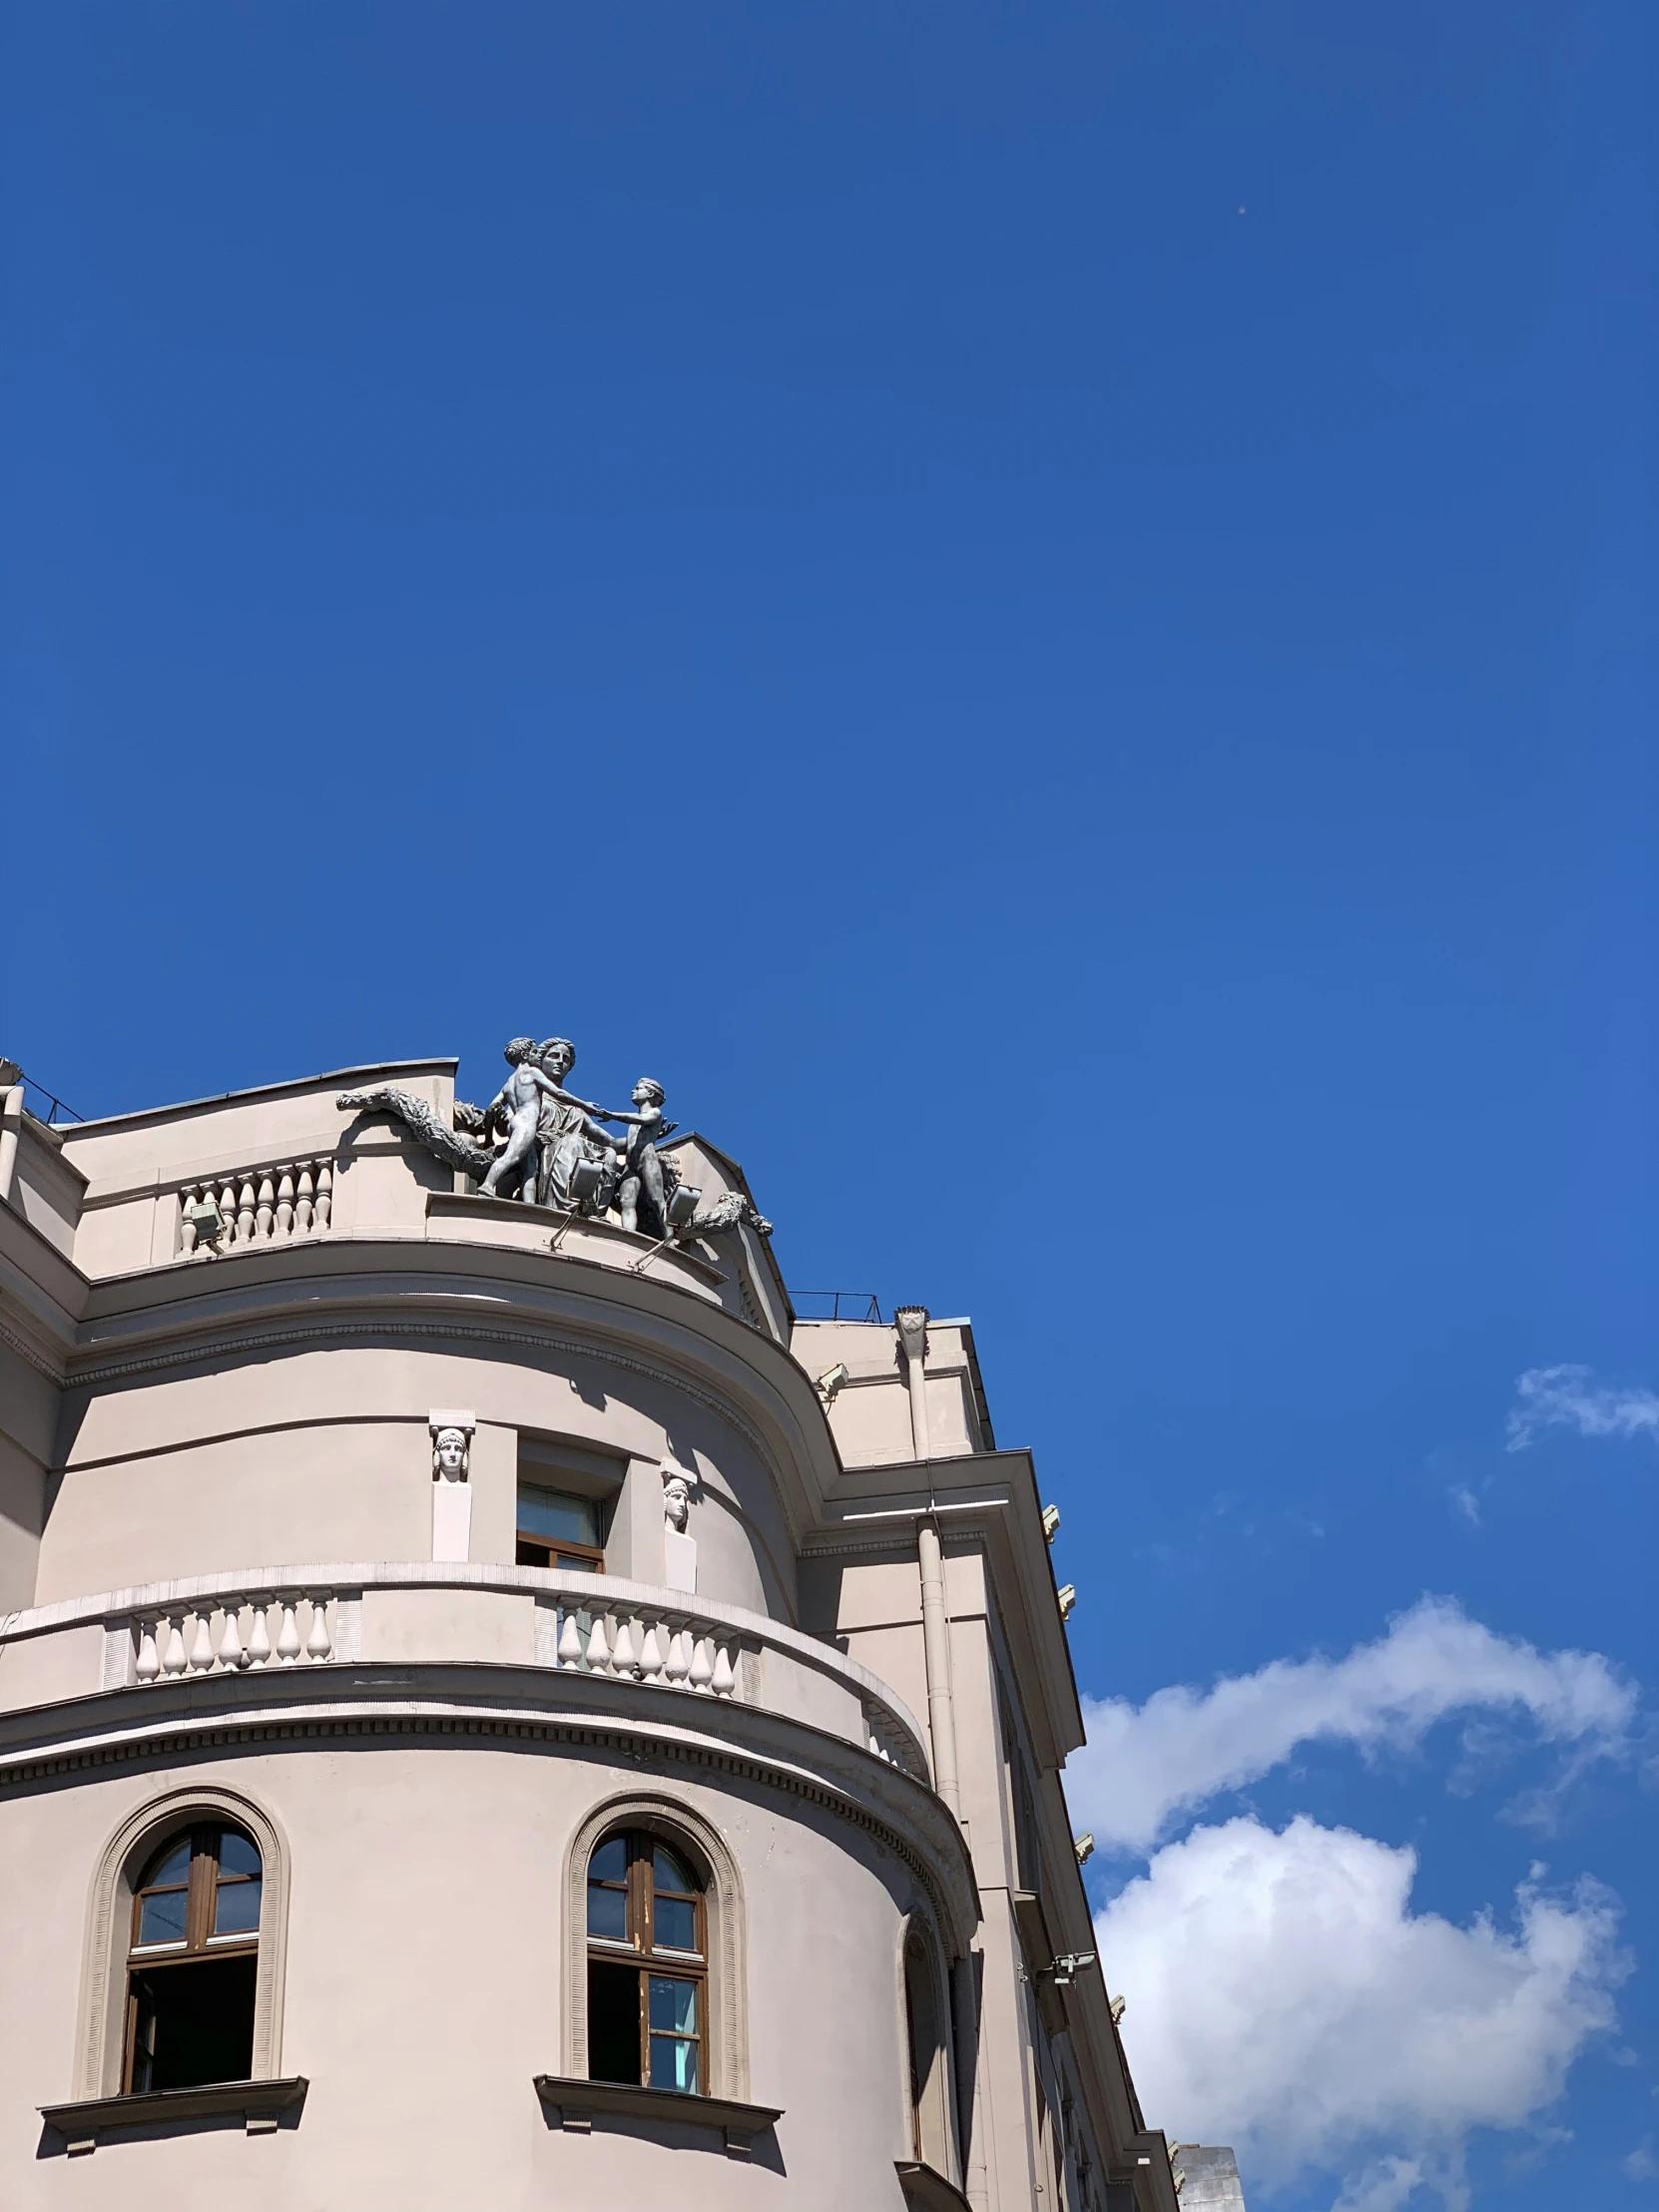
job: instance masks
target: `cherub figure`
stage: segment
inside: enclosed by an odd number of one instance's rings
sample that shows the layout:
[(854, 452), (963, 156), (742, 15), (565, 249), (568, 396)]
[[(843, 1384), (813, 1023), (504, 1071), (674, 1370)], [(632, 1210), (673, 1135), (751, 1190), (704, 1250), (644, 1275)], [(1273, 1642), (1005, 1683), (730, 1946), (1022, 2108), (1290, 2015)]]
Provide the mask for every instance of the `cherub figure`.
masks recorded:
[(507, 1145), (485, 1175), (481, 1188), (483, 1195), (496, 1195), (503, 1181), (512, 1175), (524, 1185), (527, 1196), (535, 1189), (535, 1166), (525, 1174), (524, 1167), (536, 1147), (544, 1101), (550, 1099), (588, 1115), (601, 1109), (564, 1091), (536, 1063), (539, 1056), (535, 1039), (521, 1037), (510, 1040), (503, 1052), (514, 1071), (486, 1111), (485, 1122), (498, 1117), (507, 1122)]
[(667, 1198), (664, 1164), (655, 1147), (678, 1126), (663, 1119), (664, 1088), (652, 1078), (640, 1078), (630, 1095), (638, 1113), (610, 1113), (603, 1118), (629, 1125), (627, 1140), (615, 1140), (623, 1154), (622, 1173), (616, 1200), (624, 1230), (635, 1231), (643, 1226), (645, 1233), (657, 1239), (667, 1235)]

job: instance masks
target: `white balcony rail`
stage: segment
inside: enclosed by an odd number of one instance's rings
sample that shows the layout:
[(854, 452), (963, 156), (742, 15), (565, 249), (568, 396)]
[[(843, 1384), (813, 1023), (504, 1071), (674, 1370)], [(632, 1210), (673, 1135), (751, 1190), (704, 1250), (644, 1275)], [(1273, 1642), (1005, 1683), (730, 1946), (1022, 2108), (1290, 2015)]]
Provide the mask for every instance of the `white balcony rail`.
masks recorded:
[[(190, 1182), (180, 1186), (181, 1253), (186, 1258), (265, 1243), (283, 1242), (327, 1233), (332, 1215), (333, 1159), (325, 1156), (282, 1163)], [(216, 1207), (222, 1227), (205, 1239), (199, 1222), (202, 1209)]]
[(560, 1606), (557, 1611), (556, 1664), (565, 1671), (605, 1675), (718, 1698), (737, 1696), (745, 1640), (718, 1624), (680, 1610), (623, 1610), (614, 1614), (581, 1606)]
[(136, 1645), (131, 1679), (140, 1686), (205, 1674), (323, 1663), (335, 1657), (335, 1632), (329, 1616), (333, 1594), (258, 1592), (241, 1599), (226, 1592), (223, 1604), (180, 1605), (138, 1614), (131, 1629)]
[[(920, 1729), (903, 1704), (877, 1677), (821, 1640), (744, 1609), (589, 1573), (479, 1564), (366, 1562), (331, 1566), (265, 1567), (67, 1600), (0, 1618), (0, 1652), (21, 1661), (51, 1638), (103, 1626), (100, 1689), (152, 1691), (190, 1680), (375, 1663), (379, 1659), (419, 1663), (421, 1642), (429, 1637), (435, 1664), (465, 1663), (441, 1600), (447, 1591), (486, 1592), (508, 1608), (483, 1634), (478, 1657), (711, 1701), (761, 1707), (838, 1733), (884, 1763), (926, 1783), (929, 1768)], [(0, 1674), (0, 1706), (32, 1703), (10, 1659)], [(41, 1691), (47, 1701), (65, 1694), (56, 1665), (46, 1660)]]

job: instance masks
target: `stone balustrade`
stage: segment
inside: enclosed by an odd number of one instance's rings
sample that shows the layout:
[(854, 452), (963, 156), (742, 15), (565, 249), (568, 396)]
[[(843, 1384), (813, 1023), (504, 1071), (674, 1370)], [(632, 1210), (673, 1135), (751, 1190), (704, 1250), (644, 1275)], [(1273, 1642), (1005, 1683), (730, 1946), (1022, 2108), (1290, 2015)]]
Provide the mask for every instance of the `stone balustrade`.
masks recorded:
[(227, 1592), (221, 1604), (180, 1605), (137, 1615), (132, 1631), (136, 1645), (131, 1680), (141, 1685), (212, 1673), (327, 1662), (336, 1656), (334, 1627), (330, 1622), (330, 1594), (258, 1592), (241, 1599)]
[(920, 1728), (899, 1699), (873, 1675), (821, 1640), (745, 1609), (595, 1574), (502, 1565), (365, 1563), (245, 1570), (69, 1600), (0, 1618), (0, 1712), (33, 1708), (101, 1690), (158, 1693), (180, 1683), (354, 1667), (474, 1664), (508, 1665), (724, 1705), (757, 1707), (826, 1731), (924, 1783), (930, 1770)]
[(728, 1699), (737, 1694), (744, 1640), (729, 1630), (679, 1609), (608, 1613), (588, 1607), (559, 1607), (555, 1650), (556, 1664), (563, 1670), (637, 1680), (669, 1689)]
[[(223, 1251), (325, 1234), (329, 1228), (332, 1206), (334, 1162), (324, 1155), (188, 1182), (180, 1188), (181, 1252), (187, 1258), (212, 1250)], [(212, 1246), (203, 1245), (193, 1210), (206, 1203), (217, 1204), (224, 1227)]]

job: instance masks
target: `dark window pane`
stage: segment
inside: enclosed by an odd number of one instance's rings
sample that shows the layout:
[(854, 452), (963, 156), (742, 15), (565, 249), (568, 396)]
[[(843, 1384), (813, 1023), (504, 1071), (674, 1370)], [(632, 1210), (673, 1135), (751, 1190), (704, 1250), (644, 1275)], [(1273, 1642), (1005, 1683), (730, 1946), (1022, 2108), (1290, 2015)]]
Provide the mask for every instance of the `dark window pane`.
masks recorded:
[(260, 1923), (262, 1884), (261, 1880), (245, 1880), (220, 1885), (217, 1894), (215, 1933), (221, 1935), (256, 1931)]
[(159, 2091), (249, 2078), (252, 2062), (256, 1961), (250, 1956), (134, 1971), (131, 1982), (138, 2001), (133, 2080), (134, 2092)]
[(659, 1895), (654, 1902), (654, 1941), (659, 1945), (677, 1949), (696, 1950), (697, 1944), (695, 1901), (664, 1898)]
[(604, 1881), (621, 1882), (626, 1878), (627, 1862), (627, 1845), (625, 1837), (616, 1836), (601, 1844), (593, 1853), (589, 1865), (589, 1881)]
[(638, 1970), (624, 1965), (593, 1961), (588, 1967), (588, 2024), (589, 2078), (639, 2085), (641, 2068)]
[(626, 1892), (621, 1889), (609, 1889), (590, 1884), (588, 1892), (588, 1932), (590, 1936), (618, 1940), (628, 1940)]
[(519, 1537), (516, 1542), (515, 1564), (544, 1568), (553, 1563), (552, 1556), (547, 1545)]
[(180, 1889), (146, 1897), (142, 1903), (139, 1939), (141, 1943), (184, 1939), (186, 1933), (187, 1891)]
[(181, 1885), (187, 1881), (192, 1848), (190, 1840), (186, 1838), (171, 1845), (152, 1863), (139, 1887), (145, 1889), (156, 1886)]
[(597, 1506), (592, 1500), (521, 1482), (518, 1487), (517, 1528), (527, 1536), (553, 1541), (559, 1540), (597, 1547), (600, 1543)]
[(680, 1858), (665, 1846), (657, 1844), (653, 1854), (654, 1886), (658, 1891), (692, 1892), (699, 1887)]
[(697, 2043), (654, 2033), (651, 2038), (650, 2086), (693, 2094), (701, 2094), (698, 2059), (699, 2047)]
[(262, 1874), (262, 1862), (259, 1852), (251, 1840), (235, 1831), (226, 1829), (221, 1838), (219, 1857), (221, 1874), (256, 1875)]
[(698, 2027), (697, 1984), (693, 1981), (652, 1974), (649, 1991), (649, 2023), (653, 2030), (664, 2030), (680, 2034), (696, 2034)]

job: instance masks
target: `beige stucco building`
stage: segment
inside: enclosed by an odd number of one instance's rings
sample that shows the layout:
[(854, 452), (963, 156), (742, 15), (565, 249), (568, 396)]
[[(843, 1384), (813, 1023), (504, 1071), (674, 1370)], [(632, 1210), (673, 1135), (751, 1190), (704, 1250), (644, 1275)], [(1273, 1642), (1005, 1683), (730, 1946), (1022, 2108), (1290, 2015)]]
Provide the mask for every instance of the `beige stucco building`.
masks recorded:
[[(9, 2210), (235, 2206), (238, 2212), (465, 2212), (560, 2204), (1175, 2212), (1166, 2141), (1143, 2123), (1099, 1965), (1059, 1776), (1083, 1729), (1031, 1458), (995, 1445), (967, 1321), (798, 1320), (752, 1206), (665, 1240), (589, 1215), (482, 1195), (404, 1122), (335, 1099), (389, 1084), (452, 1124), (452, 1061), (339, 1074), (54, 1130), (5, 1091), (0, 1168), (0, 2200)], [(695, 1135), (666, 1147), (706, 1218), (744, 1184), (736, 1163)]]

